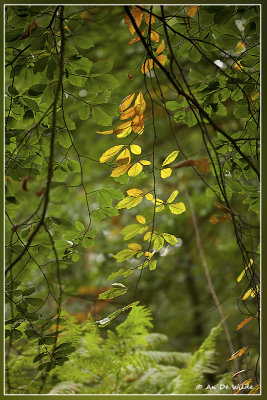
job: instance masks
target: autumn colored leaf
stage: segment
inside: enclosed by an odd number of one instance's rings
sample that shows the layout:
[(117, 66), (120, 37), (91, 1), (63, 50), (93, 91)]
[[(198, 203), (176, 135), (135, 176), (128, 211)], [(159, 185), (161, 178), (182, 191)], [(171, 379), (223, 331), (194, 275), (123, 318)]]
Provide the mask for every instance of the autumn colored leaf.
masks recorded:
[(139, 251), (137, 250), (142, 250), (142, 246), (140, 244), (136, 243), (130, 243), (129, 245), (128, 243), (128, 247), (130, 250)]
[(147, 251), (146, 253), (145, 251), (145, 256), (148, 260), (149, 259), (152, 257), (152, 253)]
[(131, 34), (132, 36), (135, 32), (135, 29), (132, 23), (133, 22), (130, 22), (128, 27), (129, 31)]
[(131, 107), (126, 110), (120, 115), (120, 119), (123, 120), (129, 119), (134, 117), (136, 113), (136, 111), (135, 106), (133, 106)]
[(146, 199), (150, 201), (152, 201), (154, 198), (152, 194), (150, 193), (149, 193), (145, 195)]
[(239, 70), (243, 69), (244, 67), (239, 60), (238, 62), (234, 64), (234, 69)]
[(231, 217), (232, 216), (228, 215), (226, 216), (225, 216), (217, 218), (216, 216), (212, 216), (209, 220), (210, 223), (215, 225), (219, 223), (223, 222), (231, 218)]
[(145, 21), (147, 25), (151, 24), (152, 26), (155, 22), (155, 16), (152, 15), (146, 12), (145, 15)]
[(140, 174), (143, 169), (143, 167), (139, 162), (135, 164), (129, 169), (128, 174), (129, 176), (134, 177)]
[(172, 203), (174, 201), (178, 194), (178, 191), (177, 190), (175, 191), (171, 194), (167, 200), (167, 203)]
[(119, 114), (120, 113), (127, 109), (131, 104), (135, 96), (135, 92), (125, 97), (122, 101), (118, 109)]
[(227, 214), (231, 214), (232, 213), (231, 209), (222, 204), (221, 204), (217, 202), (216, 201), (215, 206), (222, 211)]
[(159, 42), (160, 40), (160, 35), (155, 31), (151, 29), (150, 37), (152, 41)]
[(255, 317), (249, 317), (247, 318), (240, 323), (237, 327), (236, 330), (239, 330), (240, 329), (248, 323), (253, 319), (255, 319)]
[(247, 351), (248, 347), (249, 346), (246, 346), (242, 348), (233, 354), (231, 356), (229, 359), (226, 360), (229, 361), (241, 356)]
[(135, 197), (139, 196), (143, 194), (143, 191), (142, 190), (133, 188), (134, 189), (131, 189), (127, 190), (127, 192), (128, 196), (132, 196)]
[(187, 15), (191, 18), (193, 18), (197, 12), (200, 7), (201, 6), (191, 6), (188, 8)]
[(245, 372), (248, 370), (246, 369), (242, 370), (241, 370), (235, 373), (232, 377), (233, 379), (238, 376), (244, 372)]
[[(140, 37), (138, 36), (134, 38), (128, 42), (128, 45), (134, 44), (135, 43), (139, 41), (140, 41)], [(141, 31), (141, 35), (144, 36), (145, 32), (145, 29)]]
[(110, 176), (113, 177), (118, 177), (122, 175), (126, 172), (127, 172), (130, 167), (131, 164), (124, 164), (126, 165), (122, 165), (114, 169), (113, 170)]
[(120, 138), (124, 137), (130, 134), (132, 130), (131, 123), (133, 122), (129, 121), (125, 121), (114, 128), (114, 133), (118, 136), (116, 137)]
[(170, 204), (169, 207), (170, 211), (174, 214), (180, 214), (186, 211), (186, 208), (184, 203), (182, 202), (178, 202), (180, 203)]
[(134, 78), (134, 76), (130, 73), (128, 73), (128, 78), (131, 80), (135, 79)]
[(142, 92), (140, 92), (137, 97), (135, 101), (135, 109), (136, 113), (138, 116), (142, 116), (146, 108), (146, 103), (143, 96)]
[(140, 196), (134, 197), (130, 196), (123, 199), (118, 203), (116, 207), (117, 209), (126, 208), (128, 209), (133, 207), (141, 202), (143, 198), (144, 197)]
[(172, 162), (177, 158), (179, 151), (174, 151), (170, 153), (165, 159), (162, 164), (162, 167), (166, 165), (171, 163)]
[(140, 224), (146, 224), (146, 220), (145, 217), (142, 216), (142, 215), (138, 215), (137, 214), (136, 219)]
[[(167, 57), (163, 54), (161, 54), (156, 58), (160, 64), (164, 66), (167, 61)], [(156, 63), (156, 67), (159, 68), (159, 67)]]
[(105, 151), (99, 159), (100, 163), (104, 163), (115, 156), (121, 149), (124, 146), (122, 145), (119, 145), (112, 147)]
[(159, 54), (163, 52), (165, 48), (165, 43), (163, 38), (162, 40), (156, 51), (157, 54)]
[(141, 72), (144, 74), (148, 73), (153, 67), (153, 60), (149, 58), (148, 58), (142, 66), (141, 68)]
[(141, 154), (141, 150), (142, 150), (140, 146), (138, 145), (130, 145), (130, 149), (133, 154)]
[(127, 148), (123, 150), (119, 155), (116, 160), (116, 164), (118, 165), (125, 164), (129, 164), (131, 160), (131, 157), (130, 152)]
[(172, 174), (172, 169), (170, 168), (165, 168), (167, 169), (162, 169), (161, 172), (161, 177), (164, 179), (168, 177)]
[(235, 48), (235, 52), (238, 54), (244, 51), (245, 47), (245, 46), (244, 42), (240, 41), (241, 42), (238, 42)]
[(151, 162), (147, 160), (140, 160), (140, 163), (143, 165), (151, 165)]
[(113, 130), (109, 130), (105, 131), (97, 131), (98, 134), (104, 134), (102, 135), (113, 134), (114, 133)]
[(135, 21), (137, 26), (139, 27), (141, 25), (143, 16), (143, 11), (137, 7), (135, 6), (133, 6), (133, 11), (131, 13)]
[(244, 276), (247, 269), (251, 267), (253, 264), (253, 259), (251, 259), (250, 258), (249, 263), (244, 269), (238, 277), (237, 280), (237, 282), (240, 282)]
[(128, 24), (130, 21), (130, 19), (127, 13), (126, 15), (125, 13), (124, 18), (124, 24)]
[(133, 132), (137, 134), (141, 134), (143, 133), (144, 125), (144, 116), (142, 115), (137, 115), (133, 118), (132, 123), (132, 128)]

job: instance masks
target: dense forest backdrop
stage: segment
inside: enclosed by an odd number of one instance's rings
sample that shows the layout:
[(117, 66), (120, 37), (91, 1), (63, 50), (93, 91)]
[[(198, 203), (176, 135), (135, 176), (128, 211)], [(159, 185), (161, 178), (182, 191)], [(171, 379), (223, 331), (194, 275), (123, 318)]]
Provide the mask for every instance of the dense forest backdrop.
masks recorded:
[(239, 6), (32, 6), (10, 6), (5, 9), (5, 77), (6, 212), (6, 341), (5, 364), (6, 393), (31, 394), (37, 393), (106, 394), (146, 393), (207, 394), (260, 393), (260, 180), (260, 6)]

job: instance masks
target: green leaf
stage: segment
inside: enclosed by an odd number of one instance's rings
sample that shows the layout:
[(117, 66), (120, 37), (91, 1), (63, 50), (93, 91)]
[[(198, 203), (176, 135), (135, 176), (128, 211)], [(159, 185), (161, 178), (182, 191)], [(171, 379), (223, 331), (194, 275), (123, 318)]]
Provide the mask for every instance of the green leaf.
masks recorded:
[(139, 224), (132, 224), (123, 228), (121, 232), (124, 236), (124, 240), (127, 240), (132, 238), (138, 234), (141, 234), (145, 232), (148, 228), (149, 227)]
[(112, 69), (113, 65), (113, 62), (99, 61), (92, 65), (91, 72), (89, 73), (94, 74), (104, 74), (108, 72)]
[(28, 95), (31, 97), (38, 97), (42, 95), (45, 90), (47, 86), (46, 84), (36, 84), (32, 86), (28, 89)]
[(108, 126), (112, 125), (112, 123), (113, 117), (106, 113), (101, 107), (102, 106), (94, 106), (92, 110), (92, 114), (93, 118), (97, 124), (104, 126)]
[(148, 266), (149, 264), (149, 268), (151, 271), (156, 269), (157, 265), (157, 260), (150, 260)]
[(162, 235), (165, 241), (172, 245), (176, 245), (178, 242), (177, 238), (173, 235), (167, 233), (163, 233)]
[(43, 300), (39, 298), (35, 298), (27, 297), (24, 299), (29, 303), (34, 306), (39, 306), (43, 305)]
[(112, 198), (109, 193), (103, 190), (97, 192), (97, 200), (101, 208), (102, 207), (110, 207), (112, 204)]
[(127, 292), (127, 289), (117, 288), (112, 288), (107, 291), (100, 294), (99, 293), (98, 299), (110, 299), (115, 298), (124, 294)]
[(154, 241), (154, 246), (155, 250), (159, 250), (157, 251), (161, 250), (164, 244), (164, 239), (159, 235), (157, 235)]
[(75, 224), (76, 229), (81, 232), (83, 232), (85, 228), (83, 223), (79, 222), (81, 221), (76, 221)]
[(103, 89), (109, 89), (111, 90), (119, 86), (120, 84), (118, 80), (113, 76), (109, 74), (105, 74), (94, 78), (95, 82)]
[(83, 120), (88, 120), (88, 119), (90, 115), (91, 109), (90, 110), (90, 105), (86, 104), (83, 104), (83, 105), (79, 107), (79, 111), (78, 114), (80, 119)]
[(76, 33), (75, 33), (73, 37), (73, 40), (76, 46), (80, 47), (82, 49), (88, 49), (94, 46), (94, 43), (92, 39), (91, 40), (91, 35), (86, 32), (78, 33), (80, 32)]
[(117, 261), (119, 263), (127, 260), (133, 257), (138, 251), (136, 251), (129, 249), (124, 249), (114, 255), (114, 257)]
[(72, 144), (69, 133), (65, 130), (61, 130), (63, 131), (58, 132), (57, 136), (59, 144), (65, 148), (67, 148), (68, 149)]

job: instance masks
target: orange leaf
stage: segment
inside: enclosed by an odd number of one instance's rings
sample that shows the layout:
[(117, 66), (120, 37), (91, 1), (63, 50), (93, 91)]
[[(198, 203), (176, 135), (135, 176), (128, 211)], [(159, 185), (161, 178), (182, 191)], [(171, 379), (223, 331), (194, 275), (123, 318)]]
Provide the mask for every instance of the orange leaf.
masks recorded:
[[(155, 22), (155, 16), (152, 15), (148, 13), (146, 11), (145, 16), (145, 21), (148, 26), (150, 22), (152, 26)], [(151, 15), (151, 19), (150, 16), (150, 15)]]
[(235, 390), (234, 394), (238, 394), (241, 390), (243, 390), (245, 386), (247, 386), (252, 382), (252, 378), (249, 379), (243, 382), (239, 385), (238, 384), (238, 388)]
[(118, 177), (122, 175), (130, 168), (131, 164), (124, 164), (126, 165), (122, 165), (118, 167), (113, 170), (110, 176), (113, 177)]
[(141, 68), (141, 72), (144, 74), (148, 73), (153, 67), (153, 60), (151, 59), (147, 59), (144, 64), (143, 64)]
[(237, 357), (241, 356), (247, 351), (248, 347), (247, 345), (246, 347), (244, 347), (239, 350), (233, 354), (232, 354), (230, 358), (226, 360), (229, 361), (235, 359)]
[(131, 122), (133, 121), (127, 121), (123, 122), (116, 127), (114, 129), (114, 133), (118, 136), (116, 137), (120, 138), (124, 137), (131, 133), (132, 128), (131, 127)]
[(125, 97), (122, 101), (119, 107), (118, 112), (120, 113), (128, 108), (132, 102), (135, 95), (135, 92)]
[(133, 81), (134, 77), (132, 74), (128, 73), (128, 77), (131, 81), (132, 79)]
[(124, 18), (124, 24), (128, 24), (130, 21), (130, 19), (127, 13), (126, 15), (125, 13)]
[[(160, 63), (160, 64), (164, 66), (167, 60), (167, 58), (164, 54), (160, 54), (157, 58), (157, 59)], [(156, 66), (159, 68), (159, 67), (157, 64)]]
[(194, 17), (200, 7), (201, 6), (193, 6), (189, 7), (189, 8), (187, 12), (187, 15), (192, 18)]
[[(128, 45), (130, 45), (139, 41), (140, 41), (140, 37), (138, 36), (134, 38), (128, 42)], [(141, 32), (142, 36), (143, 36), (145, 32), (145, 29)]]
[(255, 317), (248, 317), (239, 324), (236, 329), (237, 330), (241, 329), (241, 328), (253, 319), (255, 319)]
[(212, 216), (209, 220), (209, 222), (215, 225), (219, 223), (224, 222), (224, 221), (229, 219), (232, 217), (229, 215), (221, 217), (218, 218), (214, 216)]
[(133, 106), (123, 112), (120, 116), (120, 119), (123, 120), (129, 119), (134, 117), (136, 113), (136, 111), (135, 106)]
[(143, 132), (144, 126), (144, 116), (142, 115), (137, 115), (133, 118), (132, 123), (132, 129), (134, 133), (141, 134)]
[(160, 40), (160, 36), (156, 31), (152, 30), (151, 30), (150, 37), (152, 41), (159, 42)]
[(133, 9), (132, 13), (131, 13), (135, 21), (137, 26), (139, 27), (141, 25), (143, 16), (143, 11), (138, 8), (134, 6)]
[(217, 202), (215, 204), (216, 207), (227, 214), (231, 214), (231, 209), (230, 209), (227, 207)]
[(156, 51), (157, 54), (159, 54), (163, 52), (165, 48), (165, 43), (163, 38), (162, 40)]

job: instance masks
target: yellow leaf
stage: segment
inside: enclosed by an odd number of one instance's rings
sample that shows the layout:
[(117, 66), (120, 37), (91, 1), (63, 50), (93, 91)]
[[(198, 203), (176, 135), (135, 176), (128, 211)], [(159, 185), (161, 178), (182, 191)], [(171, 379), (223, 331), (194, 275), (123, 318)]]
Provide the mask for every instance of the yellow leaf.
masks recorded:
[(149, 259), (152, 257), (152, 253), (150, 252), (145, 252), (145, 256), (148, 260)]
[(126, 172), (127, 172), (127, 171), (131, 165), (132, 164), (124, 164), (126, 165), (122, 165), (114, 169), (113, 170), (110, 176), (113, 177), (118, 177), (122, 175)]
[(162, 40), (156, 51), (157, 54), (159, 54), (163, 52), (165, 48), (165, 43), (163, 38)]
[(130, 149), (133, 154), (141, 154), (141, 147), (138, 145), (130, 145)]
[(155, 212), (162, 212), (160, 211), (164, 210), (165, 206), (162, 204), (163, 205), (159, 205), (159, 206), (155, 208)]
[(134, 177), (140, 174), (143, 169), (143, 167), (139, 162), (135, 164), (129, 169), (128, 174), (129, 176)]
[(146, 107), (146, 103), (144, 99), (143, 94), (140, 92), (137, 97), (135, 101), (135, 107), (136, 113), (139, 117), (140, 116), (144, 113)]
[(251, 390), (250, 391), (248, 394), (256, 394), (260, 389), (260, 384), (258, 384)]
[(169, 164), (175, 160), (178, 155), (179, 151), (174, 151), (168, 155), (165, 159), (162, 164), (162, 167), (168, 164)]
[(136, 243), (130, 243), (129, 245), (128, 243), (128, 247), (130, 250), (139, 251), (137, 250), (142, 250), (142, 246), (140, 244)]
[(129, 119), (134, 117), (136, 115), (136, 111), (134, 106), (131, 107), (123, 112), (120, 116), (120, 119), (123, 120)]
[(239, 70), (243, 69), (245, 67), (243, 66), (242, 65), (240, 61), (238, 61), (238, 62), (234, 64), (234, 69)]
[(140, 224), (146, 224), (146, 220), (145, 217), (142, 216), (142, 215), (138, 215), (137, 214), (136, 219)]
[(242, 298), (242, 300), (246, 300), (251, 294), (253, 290), (252, 288), (250, 289), (246, 292)]
[(112, 147), (108, 149), (108, 150), (104, 152), (100, 158), (100, 163), (104, 163), (115, 156), (120, 150), (123, 146), (124, 145), (119, 145)]
[[(167, 60), (167, 58), (164, 54), (160, 54), (157, 58), (157, 59), (160, 63), (160, 64), (164, 66)], [(159, 67), (156, 63), (157, 68), (159, 68)]]
[(241, 356), (247, 351), (248, 347), (249, 346), (247, 346), (242, 348), (236, 352), (228, 359), (226, 360), (229, 361), (235, 359), (237, 357)]
[(155, 23), (155, 16), (151, 15), (151, 19), (150, 16), (150, 14), (149, 13), (145, 13), (145, 21), (148, 26), (150, 22), (151, 26), (152, 25)]
[(118, 203), (116, 207), (117, 209), (126, 208), (128, 209), (133, 207), (140, 203), (142, 200), (143, 199), (142, 196), (137, 196), (139, 197), (127, 197), (122, 200)]
[(259, 288), (257, 284), (256, 287), (257, 288), (254, 288), (251, 294), (251, 297), (254, 298), (259, 291)]
[(130, 134), (132, 130), (131, 123), (131, 121), (125, 121), (114, 128), (114, 133), (118, 136), (116, 137), (120, 138), (124, 137)]
[(134, 189), (131, 189), (127, 190), (128, 197), (129, 196), (136, 197), (143, 194), (143, 191), (142, 190), (133, 188)]
[(164, 203), (163, 200), (162, 200), (158, 198), (154, 199), (154, 198), (151, 200), (154, 205), (155, 203), (157, 207), (158, 206)]
[(193, 18), (197, 12), (200, 7), (201, 6), (191, 6), (188, 8), (187, 15), (192, 18)]
[(234, 394), (238, 394), (241, 390), (243, 390), (244, 387), (249, 385), (252, 381), (252, 378), (249, 379), (243, 382), (239, 385), (238, 384), (238, 388), (234, 391)]
[(116, 164), (118, 165), (125, 164), (129, 164), (131, 160), (131, 157), (130, 152), (127, 148), (123, 150), (116, 159)]
[(167, 203), (172, 203), (174, 201), (178, 194), (178, 191), (177, 190), (173, 192), (170, 196), (167, 201)]
[(146, 160), (142, 160), (139, 162), (143, 165), (149, 165), (152, 163), (150, 161)]
[(120, 113), (128, 108), (132, 102), (134, 98), (135, 94), (135, 92), (125, 97), (122, 101), (119, 107), (118, 112)]
[(132, 36), (135, 32), (135, 28), (133, 26), (132, 22), (130, 22), (128, 28), (129, 28), (129, 32), (131, 33)]
[(169, 205), (169, 207), (170, 211), (174, 214), (180, 214), (186, 211), (186, 208), (183, 202), (178, 202), (180, 203), (177, 203)]
[(117, 136), (117, 138), (123, 138), (127, 136), (132, 132), (132, 128), (130, 127), (123, 129), (118, 131)]
[(253, 261), (254, 260), (250, 259), (248, 266), (244, 269), (238, 277), (237, 280), (237, 282), (240, 282), (244, 276), (245, 274), (245, 272), (251, 265), (252, 267)]
[(235, 48), (235, 52), (238, 54), (244, 51), (245, 47), (245, 46), (244, 42), (240, 41), (241, 42), (238, 42)]
[(141, 72), (144, 74), (148, 73), (153, 67), (153, 60), (149, 58), (149, 59), (146, 60), (144, 64), (143, 64), (141, 68)]
[(143, 238), (145, 240), (150, 240), (152, 235), (152, 233), (153, 232), (150, 231), (146, 232), (146, 233)]
[(161, 177), (165, 179), (165, 178), (169, 177), (172, 173), (172, 169), (170, 168), (165, 168), (167, 169), (162, 169), (161, 172)]
[(155, 31), (151, 29), (150, 37), (152, 41), (159, 42), (160, 40), (160, 35)]
[[(128, 42), (128, 45), (134, 44), (135, 43), (139, 41), (140, 41), (140, 37), (138, 36), (134, 38)], [(142, 36), (144, 36), (145, 30), (145, 29), (141, 32)]]
[(150, 193), (149, 193), (145, 195), (146, 199), (152, 201), (154, 198), (152, 194)]
[(113, 130), (109, 130), (107, 131), (97, 131), (98, 134), (103, 134), (104, 135), (109, 134), (113, 134), (114, 133)]

